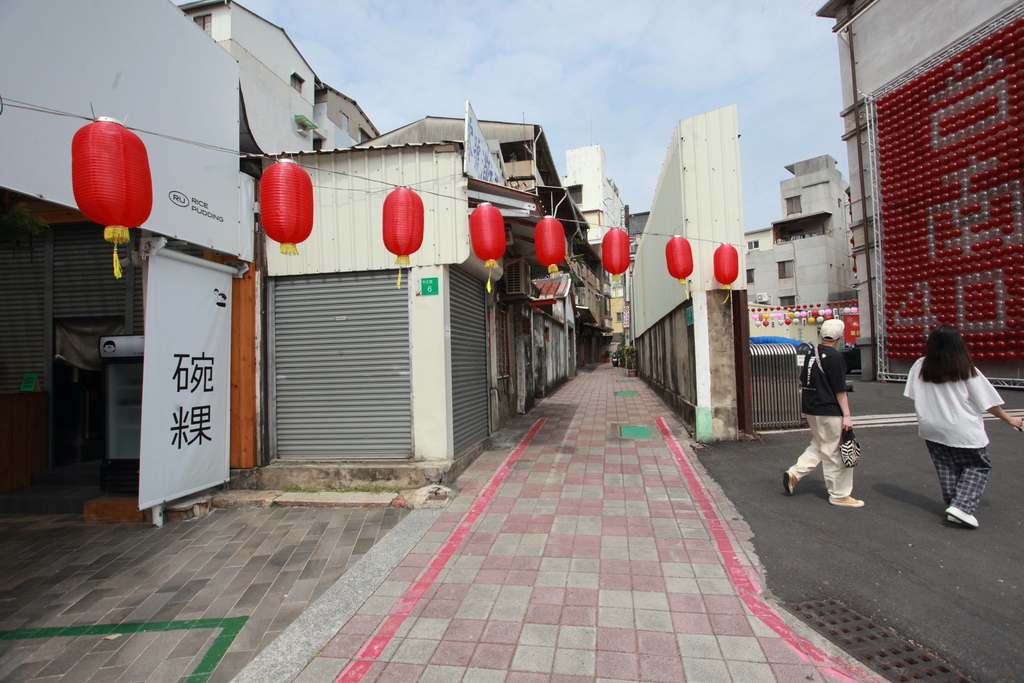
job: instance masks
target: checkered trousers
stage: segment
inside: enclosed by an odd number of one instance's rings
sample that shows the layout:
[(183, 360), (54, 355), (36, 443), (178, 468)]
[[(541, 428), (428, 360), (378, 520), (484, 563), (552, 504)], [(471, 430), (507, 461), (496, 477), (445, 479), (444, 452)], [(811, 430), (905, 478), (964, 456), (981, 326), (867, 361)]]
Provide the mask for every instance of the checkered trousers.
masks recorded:
[(947, 507), (953, 506), (969, 514), (973, 514), (980, 504), (980, 500), (988, 481), (992, 466), (985, 447), (979, 448), (960, 448), (947, 446), (936, 442), (925, 441), (938, 475), (944, 501)]

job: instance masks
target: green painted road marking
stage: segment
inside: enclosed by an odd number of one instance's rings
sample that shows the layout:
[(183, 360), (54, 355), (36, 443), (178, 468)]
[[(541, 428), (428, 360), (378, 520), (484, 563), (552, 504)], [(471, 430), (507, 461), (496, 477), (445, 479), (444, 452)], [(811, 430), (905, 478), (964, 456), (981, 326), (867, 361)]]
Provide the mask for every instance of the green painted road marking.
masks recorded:
[(8, 631), (0, 631), (0, 641), (23, 640), (42, 638), (92, 636), (201, 629), (221, 629), (220, 633), (193, 672), (181, 680), (185, 683), (206, 683), (247, 621), (249, 617), (237, 617), (218, 619), (204, 619), (177, 621), (110, 624), (99, 624), (90, 626), (23, 629)]
[(620, 396), (633, 396), (637, 395), (637, 392), (632, 392), (626, 391), (628, 392), (619, 392), (615, 395)]
[(642, 438), (650, 438), (650, 432), (647, 427), (639, 426), (622, 426), (620, 435), (624, 438), (633, 438), (637, 439)]

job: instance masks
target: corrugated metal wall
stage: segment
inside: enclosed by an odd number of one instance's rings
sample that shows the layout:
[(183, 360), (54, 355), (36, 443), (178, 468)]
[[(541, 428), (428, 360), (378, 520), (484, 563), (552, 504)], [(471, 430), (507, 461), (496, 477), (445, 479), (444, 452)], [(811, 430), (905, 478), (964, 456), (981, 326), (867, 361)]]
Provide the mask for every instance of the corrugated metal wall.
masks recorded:
[(394, 269), (395, 256), (386, 250), (382, 239), (382, 209), (385, 198), (396, 186), (407, 185), (415, 189), (424, 202), (425, 222), (422, 246), (410, 259), (413, 266), (463, 263), (471, 257), (467, 205), (467, 181), (462, 172), (462, 156), (453, 145), (422, 145), (396, 149), (363, 149), (293, 156), (293, 160), (310, 173), (314, 190), (316, 224), (310, 238), (299, 246), (299, 256), (281, 256), (277, 243), (268, 242), (268, 271), (271, 276), (387, 270)]
[[(113, 245), (103, 240), (102, 227), (95, 225), (53, 228), (54, 247), (53, 318), (107, 316), (122, 316), (138, 324), (134, 334), (142, 334), (141, 273), (137, 267), (127, 264), (123, 266), (124, 276), (121, 280), (114, 277), (112, 260)], [(129, 257), (131, 245), (120, 245), (119, 254), (122, 259)], [(132, 286), (132, 295), (129, 299), (126, 289)]]
[(453, 440), (454, 452), (457, 456), (486, 439), (489, 433), (488, 409), (487, 344), (484, 291), (484, 284), (455, 267), (450, 269), (450, 286)]
[(45, 362), (46, 320), (46, 253), (45, 240), (36, 240), (32, 248), (0, 249), (0, 318), (0, 392), (19, 392), (24, 374), (36, 374), (45, 387), (49, 387), (49, 382), (44, 381), (49, 364)]
[(273, 279), (273, 362), (275, 439), (273, 444), (278, 458), (301, 460), (357, 460), (412, 457), (412, 441), (408, 277), (397, 289), (395, 271), (373, 272)]
[[(686, 300), (683, 287), (668, 286), (673, 282), (667, 273), (665, 246), (671, 235), (680, 235), (690, 240), (694, 264), (689, 286), (692, 291), (718, 289), (721, 285), (714, 280), (713, 253), (724, 242), (735, 246), (739, 254), (739, 274), (744, 275), (745, 239), (743, 229), (742, 198), (737, 110), (733, 105), (679, 122), (666, 155), (648, 220), (637, 251), (631, 307), (632, 334), (637, 337)], [(731, 284), (738, 289), (746, 289), (745, 279)]]

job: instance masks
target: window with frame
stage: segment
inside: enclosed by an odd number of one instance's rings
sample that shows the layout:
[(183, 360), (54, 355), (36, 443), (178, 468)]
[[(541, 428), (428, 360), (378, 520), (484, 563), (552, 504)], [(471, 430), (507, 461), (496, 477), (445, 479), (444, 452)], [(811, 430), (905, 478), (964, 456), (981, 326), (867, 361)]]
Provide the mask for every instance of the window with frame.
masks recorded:
[(193, 21), (209, 35), (212, 35), (212, 14), (204, 14), (193, 17)]
[(780, 306), (795, 306), (796, 304), (795, 298), (796, 299), (795, 295), (793, 296), (779, 296), (779, 302)]
[(495, 324), (496, 370), (498, 378), (506, 378), (510, 377), (509, 345), (508, 334), (508, 311), (506, 307), (496, 307)]
[(292, 73), (290, 80), (291, 86), (297, 91), (301, 93), (304, 82), (304, 79), (296, 73)]
[(755, 281), (755, 269), (746, 269), (746, 284), (753, 284)]
[(778, 275), (779, 279), (793, 278), (795, 273), (795, 263), (792, 259), (787, 261), (782, 261), (778, 262)]
[(801, 195), (786, 198), (787, 215), (797, 214), (802, 212), (801, 201)]
[(759, 250), (759, 240), (754, 240), (752, 241), (748, 241), (748, 246), (747, 244), (748, 251)]

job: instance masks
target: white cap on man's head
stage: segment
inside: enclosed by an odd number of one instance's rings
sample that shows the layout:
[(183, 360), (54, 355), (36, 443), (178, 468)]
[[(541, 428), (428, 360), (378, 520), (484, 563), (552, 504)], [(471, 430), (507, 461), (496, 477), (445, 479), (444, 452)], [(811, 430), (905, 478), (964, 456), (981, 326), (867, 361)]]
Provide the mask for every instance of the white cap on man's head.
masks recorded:
[(829, 319), (822, 324), (819, 332), (821, 339), (832, 341), (842, 339), (845, 328), (844, 324), (841, 320), (835, 319)]

